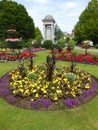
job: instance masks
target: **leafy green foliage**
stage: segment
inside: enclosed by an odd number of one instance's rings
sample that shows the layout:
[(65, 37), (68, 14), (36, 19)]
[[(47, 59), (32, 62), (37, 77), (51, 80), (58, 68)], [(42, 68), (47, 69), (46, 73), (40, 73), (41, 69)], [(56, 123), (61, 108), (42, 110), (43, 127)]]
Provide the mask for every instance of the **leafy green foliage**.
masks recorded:
[(45, 40), (43, 44), (43, 47), (47, 49), (50, 49), (51, 48), (53, 44), (51, 40)]
[(62, 39), (59, 39), (56, 45), (58, 46), (56, 47), (63, 48), (65, 47), (65, 41), (62, 37)]
[(7, 47), (7, 42), (3, 40), (0, 40), (0, 48), (7, 48), (8, 46)]
[(37, 75), (34, 73), (30, 73), (26, 76), (30, 79), (36, 79)]
[(32, 39), (35, 35), (35, 28), (33, 20), (28, 14), (24, 6), (13, 1), (6, 1), (2, 0), (4, 1), (0, 1), (0, 28), (1, 26), (0, 31), (0, 38), (6, 38), (7, 36), (7, 30), (11, 28), (13, 28), (17, 30), (17, 35), (18, 37), (22, 37), (24, 39), (28, 39), (32, 37)]
[(25, 44), (24, 46), (30, 50), (31, 47), (32, 49), (32, 39), (29, 39)]
[(38, 65), (38, 67), (40, 70), (44, 70), (46, 68), (42, 65)]
[(40, 47), (41, 46), (42, 36), (40, 29), (37, 27), (35, 29), (35, 38), (34, 38), (36, 41), (36, 46)]
[(76, 75), (73, 73), (68, 73), (64, 76), (68, 79), (69, 82), (73, 82), (76, 78)]
[(66, 45), (68, 49), (73, 50), (75, 46), (75, 41), (72, 39), (70, 39), (67, 43), (67, 45)]
[(79, 40), (79, 42), (87, 39), (92, 40), (95, 46), (98, 42), (98, 27), (97, 29), (98, 25), (98, 1), (96, 0), (91, 0), (88, 4), (87, 8), (83, 11), (79, 18), (79, 20), (76, 25), (75, 28), (75, 36), (78, 42)]
[(62, 70), (62, 68), (58, 66), (57, 65), (56, 70), (59, 72), (63, 71)]
[(57, 41), (62, 38), (63, 38), (63, 33), (57, 24), (55, 26), (55, 33), (54, 31), (55, 37), (55, 41)]

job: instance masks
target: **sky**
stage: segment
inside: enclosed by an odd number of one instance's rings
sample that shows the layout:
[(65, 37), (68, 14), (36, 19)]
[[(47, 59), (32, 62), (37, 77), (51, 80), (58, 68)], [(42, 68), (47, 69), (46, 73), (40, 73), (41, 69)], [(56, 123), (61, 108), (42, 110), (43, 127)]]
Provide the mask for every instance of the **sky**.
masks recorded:
[(35, 27), (39, 27), (39, 28), (41, 31), (43, 35), (43, 24), (42, 20), (45, 16), (49, 14), (50, 15), (52, 15), (55, 20), (57, 24), (60, 28), (63, 31), (69, 33), (71, 33), (74, 28), (75, 25), (78, 21), (78, 19), (83, 10), (87, 7), (88, 3), (89, 2), (91, 1), (89, 0), (12, 0), (15, 1), (20, 4), (24, 5), (24, 6), (26, 9), (29, 15), (30, 16), (31, 16), (34, 21)]

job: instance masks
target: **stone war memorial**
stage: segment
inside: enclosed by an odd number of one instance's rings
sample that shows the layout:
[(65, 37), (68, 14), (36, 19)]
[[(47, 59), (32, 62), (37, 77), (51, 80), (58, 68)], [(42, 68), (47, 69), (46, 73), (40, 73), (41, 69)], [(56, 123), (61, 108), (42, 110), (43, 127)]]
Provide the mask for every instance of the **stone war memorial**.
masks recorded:
[(43, 36), (44, 40), (52, 40), (53, 43), (54, 41), (54, 27), (55, 21), (52, 15), (46, 15), (44, 19), (42, 20), (43, 22)]

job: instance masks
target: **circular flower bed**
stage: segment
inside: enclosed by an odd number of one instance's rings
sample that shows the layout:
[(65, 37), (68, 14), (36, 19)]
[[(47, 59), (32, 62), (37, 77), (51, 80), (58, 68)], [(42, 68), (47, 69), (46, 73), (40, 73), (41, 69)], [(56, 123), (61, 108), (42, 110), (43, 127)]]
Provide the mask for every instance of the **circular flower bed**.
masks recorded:
[(77, 68), (74, 68), (72, 73), (70, 70), (70, 67), (62, 66), (55, 66), (55, 68), (52, 77), (52, 81), (48, 81), (47, 78), (47, 71), (46, 66), (40, 65), (33, 65), (33, 67), (32, 71), (31, 71), (27, 69), (22, 70), (22, 73), (21, 73), (19, 68), (17, 68), (8, 73), (5, 74), (0, 80), (0, 96), (4, 99), (9, 103), (14, 105), (15, 106), (28, 109), (45, 110), (56, 110), (68, 108), (74, 108), (79, 106), (85, 103), (93, 98), (98, 92), (98, 88), (97, 83), (98, 85), (98, 80), (93, 76), (92, 76), (86, 72), (83, 71)]

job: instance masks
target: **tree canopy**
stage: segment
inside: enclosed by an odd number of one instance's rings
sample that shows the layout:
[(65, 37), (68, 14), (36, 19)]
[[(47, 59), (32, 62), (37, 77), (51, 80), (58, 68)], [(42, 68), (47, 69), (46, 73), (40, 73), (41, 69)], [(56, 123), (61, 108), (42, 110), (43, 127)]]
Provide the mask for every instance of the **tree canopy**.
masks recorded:
[(54, 37), (55, 41), (57, 41), (62, 38), (63, 38), (63, 33), (58, 25), (56, 24), (54, 29), (55, 31), (54, 30), (55, 39)]
[(35, 29), (35, 40), (36, 40), (38, 45), (40, 45), (42, 40), (42, 35), (40, 30), (37, 26)]
[(0, 39), (5, 39), (7, 36), (7, 30), (11, 28), (13, 28), (17, 30), (17, 35), (18, 37), (22, 37), (23, 39), (28, 40), (30, 38), (34, 38), (35, 36), (35, 26), (33, 20), (28, 14), (24, 6), (13, 1), (9, 0), (10, 1), (6, 0), (2, 0), (1, 2), (0, 0)]
[(85, 9), (81, 14), (79, 18), (79, 20), (76, 25), (75, 28), (75, 36), (77, 40), (77, 41), (81, 42), (79, 41), (86, 40), (92, 40), (94, 44), (94, 45), (98, 44), (98, 1), (96, 0), (91, 0), (88, 4), (88, 5)]

